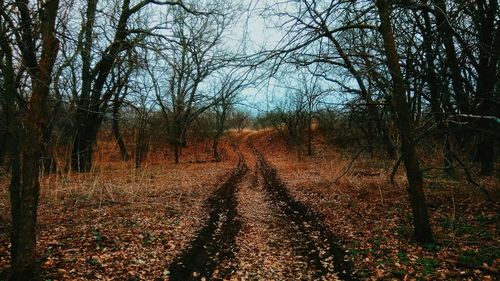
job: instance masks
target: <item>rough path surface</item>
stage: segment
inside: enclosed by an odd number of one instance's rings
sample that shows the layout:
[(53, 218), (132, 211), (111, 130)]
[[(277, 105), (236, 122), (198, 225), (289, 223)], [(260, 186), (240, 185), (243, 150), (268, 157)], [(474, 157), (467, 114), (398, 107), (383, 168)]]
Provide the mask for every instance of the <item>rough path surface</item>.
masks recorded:
[(292, 242), (292, 249), (296, 256), (305, 257), (307, 264), (303, 271), (307, 273), (306, 277), (300, 277), (306, 280), (351, 280), (355, 279), (352, 275), (352, 267), (349, 263), (345, 261), (345, 253), (341, 246), (337, 244), (335, 237), (324, 225), (321, 221), (320, 216), (309, 210), (307, 206), (291, 197), (283, 183), (279, 179), (274, 168), (269, 164), (261, 154), (258, 154), (259, 169), (263, 176), (263, 185), (273, 204), (283, 215), (283, 221), (287, 222), (284, 227), (288, 237)]
[(239, 250), (238, 257), (238, 279), (253, 280), (300, 280), (306, 272), (307, 261), (302, 257), (297, 257), (292, 250), (293, 245), (291, 239), (284, 239), (288, 236), (283, 229), (285, 229), (284, 218), (278, 213), (264, 192), (259, 175), (255, 173), (252, 173), (246, 177), (241, 186), (238, 193), (238, 212), (241, 216), (242, 225), (242, 229), (236, 239)]
[[(170, 280), (354, 280), (350, 264), (344, 260), (344, 251), (336, 242), (335, 238), (323, 224), (319, 216), (310, 211), (307, 206), (296, 200), (289, 194), (286, 187), (279, 179), (275, 170), (258, 151), (245, 149), (242, 153), (242, 160), (229, 178), (210, 199), (207, 205), (210, 211), (209, 219), (190, 246), (169, 266)], [(248, 173), (248, 168), (245, 161), (249, 162), (251, 169)]]
[[(227, 180), (214, 194), (208, 201), (207, 207), (210, 212), (208, 220), (203, 228), (199, 231), (198, 235), (178, 258), (170, 265), (169, 270), (170, 280), (177, 280), (181, 281), (190, 280), (210, 279), (212, 276), (216, 267), (223, 262), (232, 258), (237, 250), (235, 247), (235, 238), (240, 229), (240, 223), (236, 213), (236, 200), (235, 195), (238, 184), (247, 171), (247, 167), (243, 159), (241, 158), (236, 169), (232, 173)], [(217, 272), (223, 278), (232, 272), (231, 268), (226, 268), (226, 272)]]

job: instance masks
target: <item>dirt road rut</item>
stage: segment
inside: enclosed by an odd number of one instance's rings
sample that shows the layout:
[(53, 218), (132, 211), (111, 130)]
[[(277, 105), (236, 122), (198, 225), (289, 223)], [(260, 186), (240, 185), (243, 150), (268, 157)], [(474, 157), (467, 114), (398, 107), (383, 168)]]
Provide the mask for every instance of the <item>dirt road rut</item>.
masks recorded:
[[(295, 200), (289, 193), (285, 185), (280, 181), (276, 171), (260, 153), (254, 149), (252, 154), (248, 152), (242, 156), (237, 166), (228, 178), (206, 203), (210, 213), (206, 223), (201, 229), (197, 236), (177, 259), (169, 267), (170, 280), (355, 280), (349, 262), (345, 261), (344, 251), (333, 235), (323, 224), (320, 217), (302, 203)], [(249, 161), (250, 171), (247, 165)]]
[[(238, 184), (248, 169), (243, 158), (240, 158), (238, 165), (229, 177), (224, 184), (222, 184), (207, 202), (207, 208), (210, 212), (209, 217), (205, 225), (199, 232), (197, 236), (178, 258), (173, 261), (168, 270), (170, 276), (170, 280), (177, 280), (182, 281), (191, 280), (210, 279), (218, 265), (226, 260), (233, 258), (236, 251), (234, 240), (240, 229), (241, 225), (236, 212), (236, 201), (235, 194)], [(222, 271), (221, 276), (227, 276), (233, 271), (229, 268), (227, 273)]]

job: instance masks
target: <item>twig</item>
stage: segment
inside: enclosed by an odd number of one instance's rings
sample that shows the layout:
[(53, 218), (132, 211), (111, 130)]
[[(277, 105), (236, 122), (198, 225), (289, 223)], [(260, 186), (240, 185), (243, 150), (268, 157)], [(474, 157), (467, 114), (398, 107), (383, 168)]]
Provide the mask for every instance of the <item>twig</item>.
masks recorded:
[(449, 259), (447, 259), (443, 260), (447, 263), (455, 265), (461, 267), (472, 269), (477, 269), (496, 275), (500, 273), (499, 270), (493, 267), (483, 265), (481, 266), (476, 266), (471, 264), (458, 261)]
[(369, 145), (366, 145), (360, 149), (351, 160), (351, 161), (348, 166), (346, 170), (334, 181), (334, 184), (336, 184), (342, 177), (346, 175), (352, 166), (354, 162), (360, 155), (368, 146)]
[(452, 154), (451, 156), (458, 162), (463, 169), (466, 175), (468, 182), (477, 187), (485, 196), (488, 201), (493, 203), (494, 201), (490, 196), (490, 195), (487, 189), (486, 189), (482, 186), (473, 180), (471, 173), (469, 171), (466, 166), (456, 155)]

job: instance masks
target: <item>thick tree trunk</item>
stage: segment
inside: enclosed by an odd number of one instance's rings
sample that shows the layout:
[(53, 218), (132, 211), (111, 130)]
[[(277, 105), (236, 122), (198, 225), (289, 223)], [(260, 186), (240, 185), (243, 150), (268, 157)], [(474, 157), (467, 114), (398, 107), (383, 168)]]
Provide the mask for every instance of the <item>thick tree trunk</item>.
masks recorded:
[(71, 166), (73, 171), (82, 172), (90, 172), (92, 165), (93, 142), (86, 137), (81, 134), (82, 133), (77, 133), (75, 137), (71, 158)]
[(4, 156), (7, 149), (8, 138), (7, 129), (3, 127), (2, 123), (1, 122), (3, 121), (0, 121), (0, 166), (4, 165), (3, 164)]
[(417, 155), (412, 122), (410, 118), (411, 114), (405, 93), (405, 85), (401, 71), (400, 64), (394, 37), (390, 20), (391, 9), (387, 0), (377, 0), (376, 4), (381, 22), (380, 27), (380, 31), (383, 38), (387, 59), (387, 65), (391, 74), (393, 85), (393, 104), (396, 115), (396, 122), (401, 140), (401, 153), (407, 176), (409, 197), (412, 209), (414, 230), (414, 237), (418, 242), (425, 243), (433, 242), (433, 236), (429, 220), (428, 211), (425, 199), (423, 187), (423, 177), (420, 169)]
[[(19, 14), (19, 31), (22, 35), (22, 42), (18, 42), (22, 51), (23, 62), (32, 80), (32, 90), (29, 100), (29, 107), (19, 109), (15, 106), (16, 100), (16, 88), (12, 60), (12, 51), (2, 33), (1, 47), (7, 61), (7, 65), (3, 66), (4, 84), (8, 101), (5, 107), (12, 119), (9, 123), (9, 133), (13, 142), (12, 151), (12, 174), (9, 189), (12, 222), (11, 239), (11, 258), (12, 274), (9, 280), (34, 280), (36, 276), (36, 237), (37, 211), (39, 195), (39, 169), (41, 154), (43, 147), (43, 133), (46, 129), (47, 116), (47, 101), (50, 89), (52, 72), (58, 50), (58, 43), (55, 37), (55, 22), (59, 4), (59, 0), (52, 0), (46, 1), (42, 9), (38, 11), (40, 16), (40, 24), (35, 32), (29, 1), (17, 0), (15, 4)], [(38, 31), (41, 35), (40, 59), (37, 61), (36, 40), (33, 36)]]
[(124, 50), (126, 39), (129, 34), (127, 27), (128, 19), (141, 8), (149, 2), (144, 0), (143, 5), (136, 5), (132, 11), (130, 7), (130, 0), (125, 0), (122, 2), (121, 9), (113, 41), (102, 55), (100, 61), (96, 64), (91, 76), (90, 65), (91, 65), (90, 50), (93, 39), (92, 25), (94, 21), (97, 1), (90, 0), (86, 9), (85, 36), (84, 47), (81, 52), (83, 68), (82, 75), (82, 93), (79, 99), (78, 105), (79, 109), (76, 113), (76, 123), (79, 127), (75, 135), (73, 151), (71, 158), (72, 170), (86, 172), (91, 171), (92, 163), (92, 153), (93, 147), (102, 118), (106, 111), (108, 103), (112, 97), (113, 91), (102, 92), (115, 64), (119, 53)]
[(81, 115), (86, 117), (77, 120), (78, 127), (74, 139), (71, 160), (72, 171), (83, 172), (90, 172), (93, 164), (92, 159), (93, 149), (97, 138), (97, 134), (102, 121), (101, 116), (97, 113)]
[(36, 265), (35, 261), (37, 212), (40, 185), (38, 179), (40, 152), (35, 148), (40, 146), (30, 140), (21, 146), (26, 150), (22, 154), (22, 160), (21, 162), (18, 155), (14, 156), (12, 167), (12, 176), (10, 186), (10, 193), (12, 222), (11, 243), (12, 243), (11, 252), (12, 266), (13, 272), (10, 280), (33, 280), (36, 272)]
[[(499, 116), (500, 112), (498, 104), (500, 98), (495, 91), (496, 80), (494, 78), (497, 73), (497, 69), (500, 58), (500, 28), (495, 24), (499, 9), (497, 0), (491, 1), (482, 1), (478, 5), (479, 9), (478, 11), (480, 19), (479, 34), (479, 60), (478, 71), (477, 94), (479, 102), (477, 109), (477, 115), (488, 116)], [(477, 152), (481, 165), (481, 175), (488, 176), (493, 174), (495, 163), (495, 145), (496, 141), (493, 135), (495, 124), (488, 118), (478, 119), (478, 125), (483, 131), (480, 135)], [(485, 11), (480, 7), (486, 7)]]

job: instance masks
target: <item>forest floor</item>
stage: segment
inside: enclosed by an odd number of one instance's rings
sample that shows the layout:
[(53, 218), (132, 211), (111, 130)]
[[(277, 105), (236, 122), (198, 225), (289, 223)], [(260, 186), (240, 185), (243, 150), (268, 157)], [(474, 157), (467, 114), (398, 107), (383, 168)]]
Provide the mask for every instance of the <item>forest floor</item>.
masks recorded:
[[(426, 190), (436, 242), (429, 245), (419, 245), (411, 240), (411, 214), (404, 186), (404, 178), (401, 172), (396, 174), (395, 185), (387, 180), (393, 162), (363, 158), (350, 165), (350, 157), (327, 145), (318, 136), (312, 156), (298, 156), (276, 131), (244, 131), (227, 138), (223, 146), (224, 162), (208, 162), (210, 150), (198, 147), (195, 154), (185, 150), (182, 164), (176, 165), (164, 160), (147, 161), (141, 169), (136, 170), (126, 163), (101, 159), (93, 172), (86, 174), (58, 174), (41, 177), (42, 191), (39, 211), (38, 250), (42, 280), (371, 280), (496, 280), (500, 275), (500, 228), (498, 197), (491, 203), (462, 178), (451, 179), (437, 173), (426, 173)], [(0, 183), (0, 271), (7, 272), (9, 261), (9, 209), (6, 177)], [(494, 194), (498, 194), (497, 178), (483, 178), (480, 182)]]

